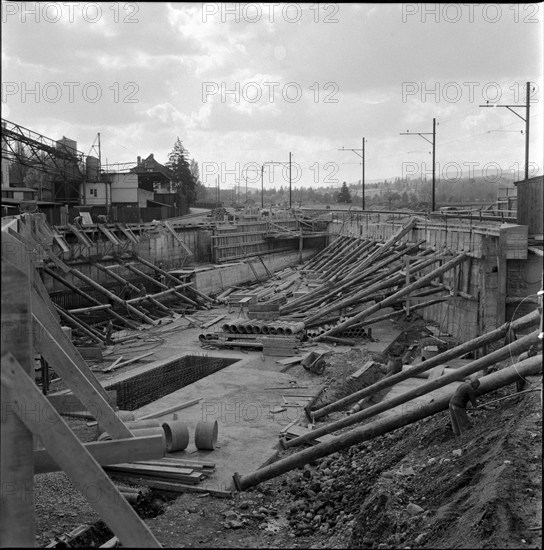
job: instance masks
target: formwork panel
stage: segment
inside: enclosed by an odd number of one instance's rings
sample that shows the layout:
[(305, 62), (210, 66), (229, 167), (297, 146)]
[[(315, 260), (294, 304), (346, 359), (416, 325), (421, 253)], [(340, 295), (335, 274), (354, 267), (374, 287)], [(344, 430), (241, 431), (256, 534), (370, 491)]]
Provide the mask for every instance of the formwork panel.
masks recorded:
[(122, 410), (134, 410), (142, 407), (158, 399), (220, 370), (238, 361), (237, 359), (203, 356), (193, 356), (189, 355), (177, 359), (105, 387), (106, 390), (117, 390), (117, 405)]

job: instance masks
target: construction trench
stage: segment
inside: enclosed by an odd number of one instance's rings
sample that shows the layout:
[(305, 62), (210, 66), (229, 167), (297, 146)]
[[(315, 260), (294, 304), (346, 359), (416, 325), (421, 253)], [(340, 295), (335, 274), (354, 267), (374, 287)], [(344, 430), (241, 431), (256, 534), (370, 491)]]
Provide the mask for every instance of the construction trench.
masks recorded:
[[(334, 216), (264, 220), (253, 212), (242, 219), (218, 223), (193, 217), (149, 224), (97, 224), (84, 229), (73, 226), (50, 227), (39, 213), (2, 219), (2, 401), (12, 405), (2, 413), (2, 479), (35, 494), (43, 474), (63, 471), (76, 487), (99, 486), (101, 499), (85, 497), (105, 526), (97, 530), (96, 522), (50, 540), (47, 547), (88, 543), (91, 529), (99, 531), (92, 544), (157, 547), (161, 543), (141, 515), (142, 493), (153, 489), (174, 498), (182, 494), (228, 499), (296, 470), (447, 411), (452, 394), (465, 379), (480, 379), (479, 397), (528, 379), (542, 393), (542, 301), (536, 298), (542, 287), (542, 254), (525, 225), (455, 220), (404, 214), (355, 213), (339, 219)], [(35, 546), (37, 518), (33, 500), (2, 492), (2, 546)], [(352, 354), (358, 358), (350, 370), (343, 358)], [(537, 354), (517, 359), (531, 347)]]

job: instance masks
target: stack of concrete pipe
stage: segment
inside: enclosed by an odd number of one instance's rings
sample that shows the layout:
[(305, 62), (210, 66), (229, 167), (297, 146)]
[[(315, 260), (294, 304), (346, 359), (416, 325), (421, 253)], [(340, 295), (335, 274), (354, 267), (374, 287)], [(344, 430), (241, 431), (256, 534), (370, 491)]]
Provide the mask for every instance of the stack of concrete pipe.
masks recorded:
[(293, 322), (253, 320), (240, 319), (223, 323), (222, 328), (224, 332), (232, 334), (260, 334), (281, 335), (290, 336), (304, 332), (305, 324), (301, 322)]

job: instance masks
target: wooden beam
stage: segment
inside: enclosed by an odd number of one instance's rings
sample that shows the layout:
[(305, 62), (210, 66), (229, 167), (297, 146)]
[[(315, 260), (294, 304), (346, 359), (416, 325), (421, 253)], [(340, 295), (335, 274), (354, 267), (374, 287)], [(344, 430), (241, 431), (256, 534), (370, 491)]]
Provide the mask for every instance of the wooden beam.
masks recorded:
[(127, 300), (127, 303), (134, 304), (144, 301), (150, 298), (156, 298), (165, 296), (172, 293), (176, 292), (182, 288), (186, 288), (190, 284), (185, 283), (176, 286), (176, 287), (156, 293), (152, 294), (147, 294), (146, 296), (133, 298)]
[(55, 304), (55, 309), (64, 320), (69, 324), (79, 329), (90, 338), (96, 342), (104, 345), (106, 338), (97, 331), (82, 321), (77, 319), (61, 307)]
[(126, 302), (113, 293), (78, 270), (72, 268), (71, 271), (74, 275), (88, 284), (115, 302), (128, 309), (132, 313), (137, 316), (150, 325), (156, 325), (157, 323), (139, 310)]
[[(11, 388), (16, 413), (34, 435), (40, 438), (48, 452), (54, 460), (66, 473), (74, 485), (87, 498), (89, 503), (102, 519), (126, 547), (146, 547), (159, 548), (160, 544), (101, 467), (39, 390), (30, 377), (12, 355), (8, 353), (2, 357), (1, 364), (2, 384)], [(36, 407), (40, 414), (28, 414), (28, 411), (36, 411)]]
[(133, 292), (139, 292), (139, 288), (137, 287), (129, 281), (119, 275), (113, 271), (113, 269), (107, 267), (98, 262), (94, 261), (96, 262), (92, 262), (94, 266), (114, 279), (118, 282), (122, 283), (129, 286)]
[[(180, 280), (168, 272), (137, 255), (133, 256), (137, 261), (163, 275), (170, 280), (176, 284), (176, 286), (179, 286)], [(185, 283), (185, 285), (189, 287), (189, 289), (205, 300), (215, 304), (215, 300), (203, 293), (190, 286), (194, 283)]]
[[(138, 269), (132, 266), (127, 264), (123, 264), (123, 266), (137, 275), (144, 278), (153, 284), (164, 290), (169, 290), (167, 286), (156, 280), (152, 277)], [(180, 293), (176, 291), (174, 293), (177, 297), (190, 304), (196, 307), (198, 304), (189, 298)]]
[[(139, 325), (123, 317), (111, 309), (110, 304), (103, 304), (68, 281), (60, 275), (46, 266), (43, 266), (43, 270), (52, 277), (71, 290), (89, 301), (97, 307), (104, 308), (108, 308), (108, 314), (110, 315), (122, 323), (130, 327), (135, 329), (139, 328)], [(83, 310), (93, 310), (90, 308), (80, 308)], [(72, 310), (73, 313), (78, 310)]]
[(540, 318), (537, 310), (511, 323), (507, 323), (492, 331), (448, 350), (412, 367), (408, 371), (389, 376), (371, 385), (323, 407), (313, 412), (313, 418), (317, 419), (336, 410), (340, 410), (346, 406), (394, 385), (407, 379), (441, 364), (445, 364), (452, 359), (463, 356), (470, 352), (502, 339), (506, 336), (510, 329), (515, 330), (522, 330), (537, 325)]
[(516, 357), (531, 346), (538, 342), (538, 330), (479, 359), (474, 361), (436, 379), (425, 382), (413, 389), (389, 399), (384, 400), (361, 411), (360, 406), (351, 408), (355, 413), (312, 431), (312, 437), (302, 436), (286, 442), (284, 447), (296, 446), (322, 435), (329, 434), (342, 428), (362, 421), (423, 395), (456, 381), (461, 381), (470, 375), (496, 363), (512, 356)]
[(326, 332), (313, 339), (318, 341), (325, 336), (333, 335), (337, 332), (341, 332), (350, 326), (366, 318), (370, 315), (378, 310), (391, 304), (402, 298), (418, 288), (424, 286), (433, 279), (458, 265), (467, 259), (467, 255), (462, 253), (426, 275), (417, 279), (416, 281), (405, 287), (371, 307), (330, 329)]
[[(452, 391), (426, 404), (410, 409), (404, 410), (400, 413), (349, 431), (335, 437), (331, 440), (300, 451), (266, 466), (244, 477), (240, 477), (236, 472), (233, 477), (235, 484), (239, 490), (244, 490), (311, 462), (323, 457), (369, 440), (437, 413), (448, 409), (449, 402), (454, 392)], [(542, 372), (541, 356), (535, 356), (513, 366), (481, 378), (478, 394), (488, 393), (506, 385), (516, 382), (520, 376), (525, 377)]]
[(42, 354), (51, 366), (62, 378), (90, 413), (106, 425), (109, 433), (115, 438), (133, 437), (129, 429), (121, 422), (107, 402), (107, 395), (105, 390), (88, 367), (86, 363), (66, 335), (43, 302), (33, 291), (31, 297), (34, 322), (34, 345), (37, 351)]
[[(83, 445), (86, 449), (100, 465), (111, 465), (128, 462), (139, 461), (162, 458), (165, 456), (165, 440), (163, 436), (159, 434), (158, 435), (142, 436), (138, 436), (128, 439), (90, 442)], [(34, 450), (34, 474), (40, 474), (62, 470), (53, 457), (44, 449)]]
[(118, 362), (113, 364), (106, 368), (101, 370), (101, 372), (106, 373), (104, 372), (109, 372), (115, 369), (120, 368), (127, 365), (154, 354), (153, 350), (152, 352), (148, 352), (127, 360), (123, 362)]
[(136, 419), (138, 421), (157, 418), (161, 417), (174, 412), (191, 406), (200, 402), (204, 398), (200, 397), (186, 402), (175, 405), (166, 409), (163, 409), (157, 412), (151, 413), (143, 416)]

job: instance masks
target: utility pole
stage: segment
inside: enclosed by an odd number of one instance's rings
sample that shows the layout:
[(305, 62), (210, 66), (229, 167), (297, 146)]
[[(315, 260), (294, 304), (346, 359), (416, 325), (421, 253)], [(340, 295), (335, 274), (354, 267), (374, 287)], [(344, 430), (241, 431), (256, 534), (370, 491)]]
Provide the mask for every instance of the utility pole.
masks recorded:
[(289, 207), (291, 210), (292, 202), (292, 173), (291, 168), (292, 154), (293, 153), (289, 152)]
[[(436, 182), (435, 177), (435, 169), (436, 165), (435, 160), (436, 133), (436, 120), (437, 119), (433, 118), (433, 131), (429, 133), (416, 132), (412, 133), (408, 131), (399, 135), (418, 135), (424, 139), (432, 145), (432, 198), (431, 211), (434, 211), (436, 206), (435, 199), (435, 186)], [(427, 135), (432, 135), (432, 141), (425, 137)]]
[(261, 167), (261, 209), (264, 209), (264, 169), (265, 163), (263, 163)]
[[(525, 179), (529, 179), (529, 132), (530, 110), (530, 99), (531, 83), (526, 81), (526, 100), (525, 105), (505, 105), (489, 104), (489, 102), (485, 105), (479, 105), (479, 107), (488, 108), (495, 108), (499, 107), (506, 108), (509, 110), (525, 122)], [(525, 108), (525, 118), (512, 109), (515, 108)]]
[(338, 151), (349, 150), (357, 154), (362, 160), (362, 176), (361, 180), (362, 190), (362, 210), (365, 210), (365, 139), (363, 136), (362, 141), (362, 145), (361, 149), (352, 149), (343, 147)]

